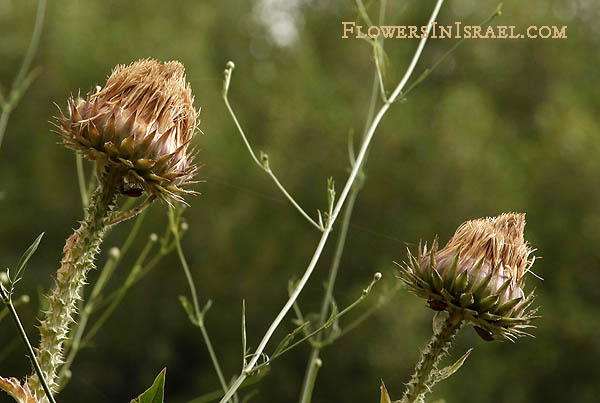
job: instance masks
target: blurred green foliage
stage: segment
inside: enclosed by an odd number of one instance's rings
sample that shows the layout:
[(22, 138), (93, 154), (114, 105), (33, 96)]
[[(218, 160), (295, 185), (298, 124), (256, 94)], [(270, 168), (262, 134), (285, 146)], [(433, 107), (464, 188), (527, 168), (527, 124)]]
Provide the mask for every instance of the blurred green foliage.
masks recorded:
[[(38, 290), (51, 286), (64, 241), (82, 216), (73, 153), (59, 146), (47, 123), (70, 94), (102, 84), (114, 65), (146, 57), (182, 60), (201, 112), (203, 134), (197, 136), (202, 183), (186, 214), (190, 228), (183, 241), (202, 301), (214, 300), (205, 322), (227, 376), (239, 373), (241, 362), (240, 326), (242, 299), (246, 300), (247, 343), (253, 349), (287, 297), (287, 279), (301, 275), (319, 237), (253, 164), (221, 100), (222, 71), (228, 59), (237, 63), (229, 98), (253, 144), (269, 153), (272, 169), (309, 213), (326, 207), (326, 178), (333, 175), (339, 185), (345, 181), (348, 164), (346, 145), (349, 131), (362, 132), (374, 68), (369, 44), (356, 39), (341, 39), (342, 22), (358, 18), (354, 2), (326, 0), (118, 1), (50, 0), (40, 48), (33, 64), (43, 70), (11, 116), (0, 154), (0, 264), (13, 267), (32, 238), (43, 231), (47, 233), (16, 292), (32, 295), (32, 302), (18, 308), (31, 338), (37, 344)], [(339, 306), (353, 302), (376, 270), (385, 274), (375, 293), (394, 286), (394, 263), (405, 258), (405, 248), (438, 235), (444, 243), (463, 220), (510, 211), (527, 212), (526, 236), (541, 257), (533, 268), (545, 281), (529, 278), (529, 287), (537, 287), (541, 315), (535, 337), (511, 343), (484, 343), (471, 330), (461, 332), (451, 354), (456, 359), (472, 346), (476, 348), (460, 371), (435, 389), (430, 399), (444, 398), (449, 402), (596, 402), (600, 393), (600, 269), (600, 157), (599, 9), (593, 0), (506, 1), (496, 25), (568, 25), (568, 39), (469, 40), (403, 102), (395, 104), (378, 129), (366, 168), (367, 181), (358, 199), (335, 293)], [(220, 388), (197, 328), (190, 323), (176, 296), (189, 292), (177, 258), (172, 254), (130, 291), (117, 311), (97, 334), (94, 345), (80, 353), (72, 367), (73, 378), (58, 401), (126, 402), (146, 388), (161, 368), (167, 366), (166, 401), (181, 402)], [(324, 351), (312, 403), (377, 401), (382, 377), (393, 399), (398, 398), (430, 333), (432, 312), (418, 299), (402, 291), (360, 327)], [(28, 44), (35, 14), (36, 1), (0, 0), (0, 83), (8, 89)], [(253, 402), (296, 402), (309, 349), (305, 345), (274, 363), (269, 374), (256, 387), (260, 390)], [(0, 329), (0, 375), (21, 377), (31, 371), (12, 324), (5, 320)], [(455, 0), (443, 5), (439, 21), (478, 24), (497, 7), (494, 1)], [(435, 2), (389, 2), (386, 21), (400, 25), (422, 25)], [(330, 243), (299, 303), (305, 313), (318, 310), (334, 242)], [(416, 40), (386, 40), (389, 61), (387, 87), (396, 84), (416, 46)], [(454, 42), (445, 38), (430, 40), (416, 73), (435, 62)], [(153, 206), (141, 232), (162, 232), (167, 222), (165, 205)], [(122, 243), (133, 222), (116, 229), (105, 242), (104, 250)], [(127, 274), (125, 263), (116, 274), (114, 290)], [(278, 334), (279, 339), (292, 329), (291, 315)], [(368, 9), (375, 15), (380, 3), (373, 0)], [(145, 234), (132, 248), (139, 251), (145, 243)], [(131, 264), (137, 255), (131, 252), (124, 262)]]

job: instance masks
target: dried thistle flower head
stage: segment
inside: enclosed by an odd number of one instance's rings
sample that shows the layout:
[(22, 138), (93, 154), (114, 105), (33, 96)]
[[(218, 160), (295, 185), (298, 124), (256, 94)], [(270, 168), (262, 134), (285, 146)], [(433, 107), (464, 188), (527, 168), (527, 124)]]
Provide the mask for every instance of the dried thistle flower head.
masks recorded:
[(524, 238), (525, 214), (506, 213), (492, 218), (483, 218), (465, 222), (458, 229), (446, 246), (438, 251), (436, 239), (430, 251), (426, 246), (420, 249), (417, 257), (408, 252), (409, 262), (401, 266), (401, 279), (413, 293), (427, 299), (430, 307), (438, 311), (463, 311), (465, 320), (473, 324), (479, 335), (486, 340), (492, 340), (494, 335), (503, 336), (511, 340), (527, 334), (523, 329), (532, 327), (529, 323), (534, 318), (535, 310), (527, 311), (534, 299), (533, 291), (526, 297), (524, 291), (525, 276), (535, 259), (530, 248)]
[(185, 188), (191, 184), (197, 171), (190, 145), (197, 128), (198, 112), (194, 109), (191, 87), (186, 81), (184, 66), (176, 61), (162, 63), (151, 59), (142, 59), (127, 66), (119, 65), (113, 70), (104, 87), (89, 93), (85, 99), (71, 97), (68, 101), (69, 117), (65, 116), (61, 110), (56, 126), (65, 146), (80, 152), (89, 159), (97, 162), (98, 167), (122, 171), (123, 181), (120, 192), (132, 196), (138, 196), (145, 192), (169, 203), (173, 200), (183, 202), (182, 194), (195, 193)]

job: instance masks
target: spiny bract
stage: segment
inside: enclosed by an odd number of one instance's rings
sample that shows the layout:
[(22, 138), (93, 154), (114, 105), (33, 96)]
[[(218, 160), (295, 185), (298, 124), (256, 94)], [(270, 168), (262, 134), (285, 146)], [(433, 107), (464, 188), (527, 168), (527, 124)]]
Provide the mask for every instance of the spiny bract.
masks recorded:
[(85, 99), (70, 97), (68, 101), (69, 117), (65, 116), (60, 108), (56, 126), (65, 146), (80, 152), (89, 159), (97, 162), (99, 168), (116, 169), (123, 173), (123, 181), (120, 191), (126, 195), (139, 196), (143, 191), (168, 203), (173, 200), (183, 202), (182, 194), (196, 193), (184, 188), (191, 184), (197, 171), (190, 145), (196, 131), (199, 112), (194, 109), (191, 87), (186, 81), (184, 66), (176, 61), (163, 63), (150, 59), (142, 59), (127, 66), (119, 65), (113, 70), (104, 87), (90, 92)]
[(535, 310), (528, 310), (534, 299), (533, 291), (526, 297), (524, 291), (525, 275), (534, 263), (535, 257), (531, 256), (532, 251), (524, 239), (525, 214), (506, 213), (496, 217), (476, 219), (462, 224), (445, 247), (439, 250), (436, 238), (430, 251), (426, 246), (419, 249), (417, 258), (408, 251), (408, 261), (401, 266), (401, 279), (413, 293), (426, 299), (433, 310), (462, 311), (465, 320), (473, 324), (478, 334), (486, 340), (493, 340), (494, 334), (513, 340), (518, 336), (529, 335), (523, 330), (531, 326), (530, 321), (535, 318)]

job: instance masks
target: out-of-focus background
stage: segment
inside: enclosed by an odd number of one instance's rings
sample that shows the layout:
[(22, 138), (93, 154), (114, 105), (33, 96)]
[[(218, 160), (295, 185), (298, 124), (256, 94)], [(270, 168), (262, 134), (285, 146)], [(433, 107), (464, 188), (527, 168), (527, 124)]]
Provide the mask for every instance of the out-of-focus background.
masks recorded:
[[(366, 117), (374, 69), (370, 44), (358, 39), (342, 39), (342, 21), (358, 21), (357, 6), (350, 0), (94, 1), (49, 1), (39, 50), (32, 62), (41, 72), (11, 115), (0, 152), (0, 265), (13, 268), (24, 250), (42, 230), (46, 234), (16, 293), (31, 295), (31, 302), (18, 308), (30, 338), (37, 343), (36, 316), (40, 293), (50, 288), (64, 242), (82, 216), (73, 152), (57, 145), (48, 122), (70, 94), (101, 85), (114, 66), (146, 57), (184, 62), (201, 114), (203, 134), (197, 135), (202, 195), (188, 200), (191, 206), (184, 214), (190, 227), (183, 241), (202, 303), (211, 298), (213, 305), (205, 320), (227, 378), (238, 374), (242, 362), (240, 332), (242, 299), (246, 301), (248, 344), (253, 349), (286, 299), (288, 279), (301, 276), (320, 236), (292, 207), (252, 162), (220, 98), (224, 65), (229, 59), (237, 63), (229, 96), (254, 147), (269, 152), (271, 166), (298, 201), (313, 215), (326, 208), (326, 180), (332, 175), (340, 190), (348, 173), (347, 140), (351, 131), (359, 138)], [(600, 79), (599, 6), (592, 0), (507, 0), (495, 25), (515, 25), (520, 31), (531, 25), (567, 25), (567, 39), (468, 40), (404, 102), (394, 104), (377, 131), (367, 163), (365, 185), (358, 198), (334, 294), (339, 307), (353, 302), (377, 270), (384, 274), (370, 298), (341, 321), (342, 326), (360, 315), (395, 285), (395, 266), (421, 239), (430, 240), (437, 234), (444, 243), (462, 221), (508, 211), (527, 212), (526, 237), (541, 257), (532, 269), (546, 280), (529, 277), (528, 288), (536, 288), (541, 316), (532, 338), (500, 343), (483, 342), (470, 328), (462, 331), (450, 353), (456, 359), (472, 346), (475, 349), (461, 371), (435, 388), (430, 401), (465, 402), (597, 402), (600, 395), (600, 248)], [(178, 259), (172, 253), (128, 292), (122, 303), (72, 365), (73, 378), (58, 399), (63, 402), (125, 402), (145, 389), (162, 367), (167, 367), (166, 400), (182, 403), (220, 388), (198, 329), (191, 325), (177, 297), (189, 293)], [(380, 378), (384, 380), (393, 399), (399, 398), (422, 348), (430, 336), (432, 314), (423, 301), (402, 290), (359, 327), (324, 351), (312, 402), (378, 402)], [(36, 1), (0, 0), (0, 81), (5, 94), (25, 53), (34, 25)], [(309, 348), (307, 344), (274, 362), (264, 380), (243, 392), (259, 389), (252, 402), (297, 402)], [(24, 376), (31, 368), (9, 317), (0, 326), (0, 376)], [(478, 24), (493, 12), (496, 1), (454, 0), (442, 6), (439, 23)], [(167, 207), (156, 203), (146, 218), (140, 235), (121, 264), (108, 290), (117, 289), (151, 233), (165, 231)], [(428, 20), (434, 1), (389, 1), (385, 22), (395, 25), (422, 25)], [(304, 314), (318, 311), (335, 241), (334, 236), (299, 302)], [(390, 90), (401, 77), (417, 45), (417, 40), (386, 40), (389, 61), (385, 83)], [(427, 46), (415, 74), (436, 61), (456, 40), (432, 39)], [(106, 240), (97, 266), (102, 266), (110, 246), (121, 246), (133, 223), (118, 226)], [(277, 333), (271, 348), (294, 327), (289, 316)], [(366, 6), (375, 20), (380, 3), (372, 0)]]

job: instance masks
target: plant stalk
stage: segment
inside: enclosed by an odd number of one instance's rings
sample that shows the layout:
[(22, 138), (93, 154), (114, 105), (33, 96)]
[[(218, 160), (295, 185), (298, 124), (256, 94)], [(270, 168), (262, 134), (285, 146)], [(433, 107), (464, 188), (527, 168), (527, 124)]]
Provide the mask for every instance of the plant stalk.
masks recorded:
[(38, 3), (33, 33), (25, 56), (16, 77), (12, 85), (11, 90), (7, 97), (6, 103), (2, 106), (2, 112), (0, 116), (0, 146), (1, 146), (9, 118), (12, 111), (16, 106), (27, 87), (31, 82), (35, 74), (28, 72), (39, 44), (45, 15), (46, 4), (46, 0), (38, 0)]
[[(335, 283), (348, 232), (349, 225), (358, 191), (354, 190), (350, 196), (345, 211), (332, 265), (330, 271), (325, 294), (321, 308), (319, 320), (319, 326), (321, 326), (327, 321), (327, 317), (333, 296), (333, 290)], [(318, 345), (313, 346), (310, 353), (303, 382), (300, 399), (300, 403), (310, 403), (312, 393), (316, 379), (317, 372), (320, 367), (317, 363), (323, 365), (319, 357), (321, 348), (317, 342)], [(322, 340), (322, 333), (317, 336), (318, 343)]]
[[(243, 383), (260, 358), (268, 342), (298, 297), (311, 275), (321, 255), (330, 234), (333, 225), (342, 209), (359, 172), (374, 134), (380, 122), (393, 102), (397, 99), (413, 72), (422, 52), (434, 22), (444, 0), (438, 0), (428, 22), (427, 34), (423, 36), (403, 77), (387, 101), (381, 107), (375, 116), (364, 139), (351, 172), (336, 204), (323, 231), (314, 253), (303, 275), (284, 306), (265, 333), (251, 360), (225, 394), (219, 403), (226, 403)], [(231, 71), (229, 72), (228, 79), (230, 79)], [(226, 87), (230, 83), (226, 81)]]
[(457, 312), (453, 312), (436, 330), (434, 326), (434, 333), (429, 343), (422, 353), (413, 375), (409, 383), (402, 398), (401, 403), (422, 402), (425, 394), (431, 391), (429, 387), (437, 370), (437, 365), (442, 357), (446, 354), (454, 338), (464, 323), (463, 317)]
[(47, 399), (51, 403), (56, 403), (48, 385), (44, 378), (42, 371), (37, 360), (33, 349), (17, 313), (14, 305), (9, 295), (5, 293), (4, 288), (0, 286), (0, 290), (2, 299), (5, 303), (16, 325), (22, 340), (32, 361), (36, 375), (39, 377), (42, 389)]
[[(42, 373), (47, 381), (51, 391), (56, 392), (59, 386), (57, 370), (63, 362), (64, 344), (68, 337), (69, 327), (74, 323), (77, 312), (77, 302), (82, 299), (81, 293), (89, 270), (95, 267), (94, 262), (104, 236), (109, 228), (106, 224), (108, 218), (115, 205), (116, 193), (121, 176), (119, 172), (107, 171), (98, 187), (92, 195), (85, 213), (85, 217), (80, 226), (67, 240), (61, 265), (57, 272), (54, 287), (47, 298), (49, 305), (45, 318), (40, 322), (40, 343), (36, 356), (39, 362)], [(38, 375), (34, 374), (27, 380), (33, 393), (37, 396), (42, 396), (42, 390)]]

